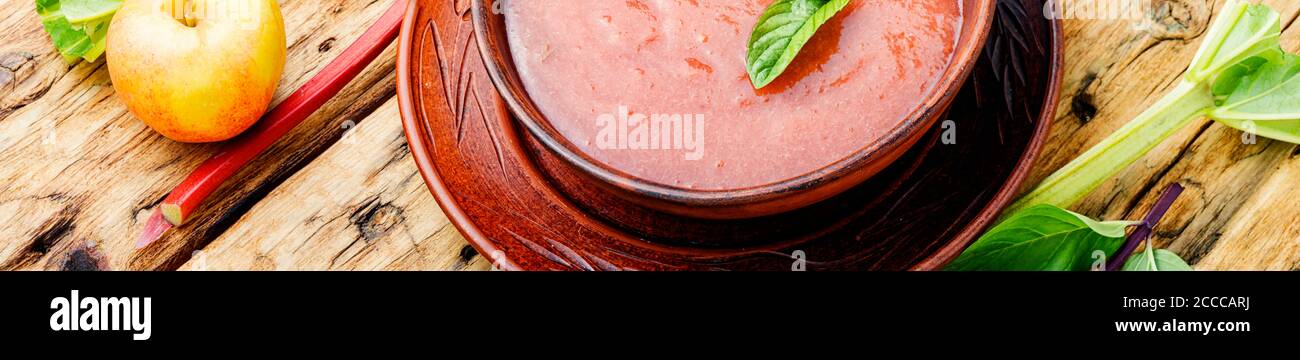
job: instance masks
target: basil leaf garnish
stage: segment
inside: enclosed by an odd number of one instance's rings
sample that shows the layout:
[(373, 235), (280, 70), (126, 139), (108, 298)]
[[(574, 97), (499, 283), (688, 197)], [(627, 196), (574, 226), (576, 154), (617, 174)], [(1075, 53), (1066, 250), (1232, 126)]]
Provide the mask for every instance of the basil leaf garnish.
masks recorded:
[(1020, 211), (998, 225), (979, 239), (950, 265), (946, 270), (967, 271), (1088, 271), (1096, 260), (1092, 254), (1100, 249), (1107, 258), (1115, 253), (1125, 241), (1126, 228), (1137, 223), (1128, 221), (1099, 222), (1085, 216), (1050, 205), (1039, 205)]
[(768, 7), (760, 18), (753, 31), (749, 42), (746, 68), (755, 89), (760, 89), (768, 85), (783, 73), (806, 44), (822, 25), (846, 7), (850, 0), (777, 0)]

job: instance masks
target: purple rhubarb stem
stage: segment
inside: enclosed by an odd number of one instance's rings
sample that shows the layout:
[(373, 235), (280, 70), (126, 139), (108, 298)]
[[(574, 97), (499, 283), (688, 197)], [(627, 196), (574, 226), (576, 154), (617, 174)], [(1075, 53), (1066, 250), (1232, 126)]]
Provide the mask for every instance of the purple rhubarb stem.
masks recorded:
[(1173, 204), (1185, 189), (1179, 183), (1174, 183), (1165, 190), (1154, 206), (1143, 220), (1135, 231), (1129, 236), (1124, 245), (1117, 253), (1115, 253), (1107, 267), (1107, 271), (1117, 271), (1121, 270), (1138, 246), (1152, 235), (1154, 228), (1165, 215)]

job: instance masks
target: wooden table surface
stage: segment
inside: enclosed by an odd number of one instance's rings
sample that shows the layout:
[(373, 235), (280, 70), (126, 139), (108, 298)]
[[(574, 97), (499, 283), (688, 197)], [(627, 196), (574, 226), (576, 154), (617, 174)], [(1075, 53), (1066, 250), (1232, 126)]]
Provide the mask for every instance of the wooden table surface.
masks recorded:
[[(403, 134), (395, 96), (395, 50), (391, 47), (343, 92), (219, 191), (191, 223), (144, 250), (134, 250), (133, 242), (152, 207), (193, 168), (213, 153), (215, 146), (178, 144), (157, 135), (129, 113), (114, 94), (104, 62), (67, 65), (56, 53), (40, 25), (32, 0), (0, 0), (0, 54), (0, 224), (0, 269), (227, 270), (484, 270), (492, 265), (470, 247), (440, 211), (414, 165)], [(1167, 183), (1180, 182), (1189, 189), (1157, 230), (1157, 244), (1179, 253), (1201, 270), (1300, 270), (1300, 150), (1294, 145), (1261, 139), (1255, 144), (1243, 143), (1240, 132), (1205, 120), (1181, 132), (1075, 207), (1083, 213), (1110, 219), (1141, 217)], [(1219, 0), (1158, 1), (1143, 20), (1065, 20), (1065, 77), (1059, 111), (1049, 144), (1030, 181), (1038, 181), (1130, 119), (1174, 85), (1196, 48)], [(370, 2), (339, 0), (282, 0), (289, 45), (288, 62), (276, 101), (295, 90), (348, 45), (391, 4), (391, 0)], [(1291, 25), (1300, 11), (1300, 1), (1265, 1), (1284, 13), (1284, 24)], [(1283, 40), (1288, 49), (1300, 49), (1300, 29), (1288, 29)]]

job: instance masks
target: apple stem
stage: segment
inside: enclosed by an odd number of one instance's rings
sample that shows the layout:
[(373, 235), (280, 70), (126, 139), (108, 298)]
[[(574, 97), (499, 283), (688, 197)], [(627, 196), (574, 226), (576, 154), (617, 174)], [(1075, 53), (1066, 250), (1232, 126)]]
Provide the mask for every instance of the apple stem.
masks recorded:
[[(339, 56), (299, 89), (266, 114), (263, 119), (243, 134), (222, 146), (217, 153), (198, 167), (169, 194), (152, 217), (163, 218), (172, 225), (179, 226), (185, 223), (202, 202), (252, 160), (284, 136), (338, 93), (396, 39), (407, 8), (408, 0), (395, 0), (394, 4), (376, 22)], [(160, 238), (165, 230), (159, 231), (150, 226), (137, 242), (138, 249), (144, 247)]]

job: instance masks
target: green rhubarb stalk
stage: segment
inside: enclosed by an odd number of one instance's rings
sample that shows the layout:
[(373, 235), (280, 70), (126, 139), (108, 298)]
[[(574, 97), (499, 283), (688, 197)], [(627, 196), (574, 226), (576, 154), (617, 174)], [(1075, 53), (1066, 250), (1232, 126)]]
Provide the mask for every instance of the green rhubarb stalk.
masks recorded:
[(1137, 161), (1167, 138), (1208, 113), (1213, 108), (1214, 98), (1206, 85), (1183, 81), (1164, 98), (1098, 144), (1047, 178), (1034, 190), (1013, 204), (1007, 213), (1013, 213), (1030, 206), (1044, 204), (1068, 208), (1127, 166)]
[(1224, 6), (1183, 79), (1168, 95), (1107, 138), (1056, 172), (1011, 206), (1004, 214), (1013, 214), (1036, 205), (1049, 205), (1068, 208), (1193, 121), (1207, 116), (1229, 126), (1278, 140), (1300, 143), (1300, 75), (1300, 57), (1283, 51), (1278, 40), (1281, 34), (1280, 15), (1265, 5), (1251, 4), (1238, 0), (1230, 0)]

